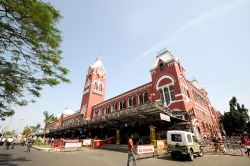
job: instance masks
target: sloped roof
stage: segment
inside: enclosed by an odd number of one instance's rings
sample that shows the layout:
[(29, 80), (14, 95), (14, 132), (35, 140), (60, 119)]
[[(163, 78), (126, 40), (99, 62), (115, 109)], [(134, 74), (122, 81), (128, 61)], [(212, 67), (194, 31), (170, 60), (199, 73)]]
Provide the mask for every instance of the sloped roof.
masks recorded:
[(93, 64), (89, 67), (93, 68), (96, 68), (102, 66), (104, 66), (102, 62), (99, 57), (98, 57), (94, 63), (95, 64)]
[(171, 54), (168, 50), (164, 49), (165, 50), (160, 51), (156, 57), (156, 59), (153, 66), (152, 65), (152, 70), (156, 68), (160, 59), (161, 60), (166, 63), (171, 61), (174, 60), (178, 59), (174, 57), (173, 54)]

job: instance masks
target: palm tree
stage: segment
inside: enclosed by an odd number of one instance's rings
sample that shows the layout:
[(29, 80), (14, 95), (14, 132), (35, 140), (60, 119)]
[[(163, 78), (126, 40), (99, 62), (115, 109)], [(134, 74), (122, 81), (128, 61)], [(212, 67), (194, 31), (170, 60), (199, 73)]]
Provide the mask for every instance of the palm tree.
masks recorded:
[(46, 111), (44, 111), (43, 114), (45, 118), (44, 120), (45, 126), (46, 129), (46, 125), (53, 122), (57, 121), (57, 117), (54, 116), (54, 114), (48, 115), (50, 114)]
[(30, 126), (31, 133), (35, 133), (41, 128), (41, 124), (39, 123), (35, 126)]

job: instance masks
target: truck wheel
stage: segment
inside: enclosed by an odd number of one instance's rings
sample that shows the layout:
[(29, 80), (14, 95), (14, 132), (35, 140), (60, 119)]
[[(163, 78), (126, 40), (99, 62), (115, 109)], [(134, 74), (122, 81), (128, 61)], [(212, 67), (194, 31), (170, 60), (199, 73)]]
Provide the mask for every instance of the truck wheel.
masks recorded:
[(201, 157), (203, 156), (203, 152), (201, 147), (199, 153), (198, 151), (198, 156)]
[(192, 149), (188, 155), (190, 161), (193, 161), (194, 159), (194, 155)]
[(176, 155), (173, 151), (171, 154), (171, 157), (174, 161), (176, 159)]

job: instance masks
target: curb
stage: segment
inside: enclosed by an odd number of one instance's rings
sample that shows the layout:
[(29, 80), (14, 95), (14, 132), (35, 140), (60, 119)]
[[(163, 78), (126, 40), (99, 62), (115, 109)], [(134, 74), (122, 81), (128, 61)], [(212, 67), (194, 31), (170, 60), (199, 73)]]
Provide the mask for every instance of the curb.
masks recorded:
[(50, 151), (50, 148), (43, 148), (36, 146), (32, 146), (32, 148), (40, 151), (48, 151), (46, 152)]

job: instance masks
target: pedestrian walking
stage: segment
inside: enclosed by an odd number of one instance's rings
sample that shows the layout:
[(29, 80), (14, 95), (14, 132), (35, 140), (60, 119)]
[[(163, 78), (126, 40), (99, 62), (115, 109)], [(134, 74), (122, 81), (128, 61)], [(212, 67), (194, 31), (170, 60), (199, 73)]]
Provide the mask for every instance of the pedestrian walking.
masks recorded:
[(9, 138), (6, 138), (5, 143), (4, 143), (6, 147), (6, 150), (9, 150), (10, 142), (9, 143)]
[(248, 133), (244, 132), (242, 138), (241, 136), (241, 141), (244, 148), (246, 149), (245, 154), (249, 156), (250, 154), (250, 143), (248, 139), (247, 134)]
[(134, 148), (133, 143), (133, 135), (131, 135), (128, 141), (128, 155), (127, 166), (130, 166), (131, 157), (133, 160), (133, 166), (137, 166), (136, 155), (137, 154)]
[(9, 137), (7, 140), (9, 145), (11, 148), (12, 150), (14, 147), (14, 138), (13, 137)]
[(223, 152), (224, 153), (225, 153), (225, 149), (223, 145), (222, 139), (218, 137), (217, 137), (213, 139), (215, 140), (214, 141), (215, 151), (216, 153), (219, 148), (219, 151)]

